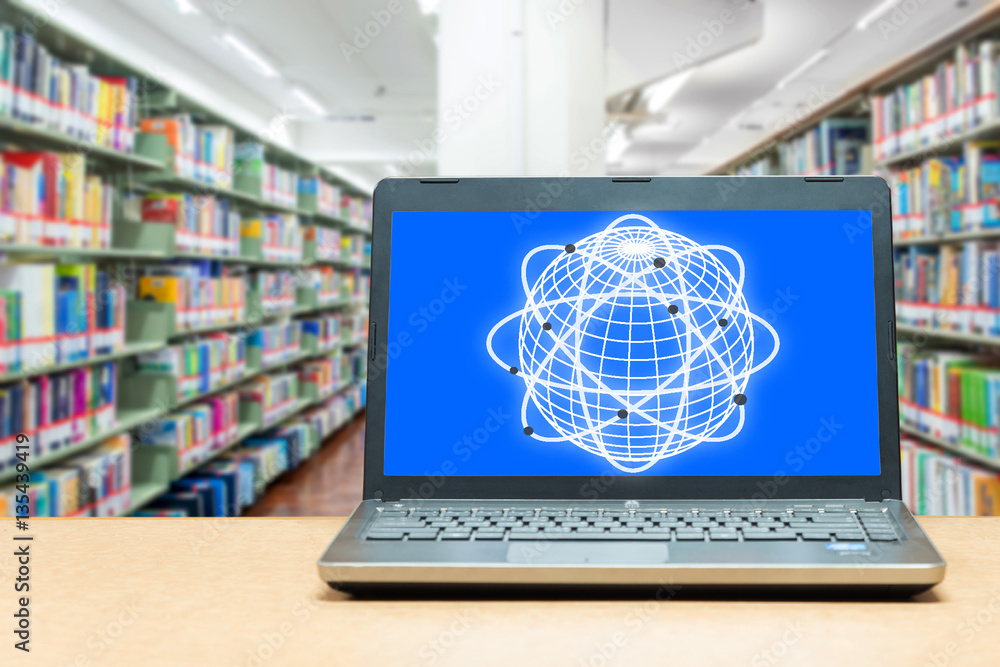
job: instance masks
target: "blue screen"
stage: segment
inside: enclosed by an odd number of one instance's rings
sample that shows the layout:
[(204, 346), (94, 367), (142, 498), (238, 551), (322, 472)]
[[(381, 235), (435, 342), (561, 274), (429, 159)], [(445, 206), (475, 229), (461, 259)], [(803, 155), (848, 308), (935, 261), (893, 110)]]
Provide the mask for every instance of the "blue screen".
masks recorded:
[(422, 476), (649, 475), (876, 475), (880, 472), (877, 404), (873, 259), (870, 213), (855, 211), (536, 211), (529, 216), (522, 212), (394, 212), (392, 220), (389, 317), (384, 365), (369, 372), (386, 372), (384, 474)]

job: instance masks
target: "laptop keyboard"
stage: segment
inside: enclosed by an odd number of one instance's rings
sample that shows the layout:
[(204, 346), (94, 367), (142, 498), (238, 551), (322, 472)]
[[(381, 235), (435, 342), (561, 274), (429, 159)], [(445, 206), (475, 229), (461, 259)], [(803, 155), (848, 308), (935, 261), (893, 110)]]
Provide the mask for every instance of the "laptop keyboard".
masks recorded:
[(424, 541), (437, 540), (486, 540), (490, 541), (543, 540), (646, 540), (669, 541), (895, 541), (899, 539), (888, 517), (879, 509), (796, 508), (783, 511), (756, 510), (752, 511), (680, 509), (650, 510), (477, 508), (473, 509), (433, 508), (383, 508), (365, 536), (370, 540)]

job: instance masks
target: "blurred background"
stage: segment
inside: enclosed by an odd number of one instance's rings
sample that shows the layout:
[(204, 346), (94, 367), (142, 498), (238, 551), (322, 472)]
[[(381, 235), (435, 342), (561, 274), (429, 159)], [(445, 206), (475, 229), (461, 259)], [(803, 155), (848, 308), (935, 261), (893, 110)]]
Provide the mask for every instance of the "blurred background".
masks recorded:
[(904, 493), (915, 514), (1000, 514), (1000, 215), (996, 199), (1000, 186), (1000, 3), (987, 0), (381, 0), (0, 0), (0, 515), (27, 504), (32, 516), (344, 515), (361, 497), (372, 191), (382, 177), (450, 175), (881, 175), (892, 186)]

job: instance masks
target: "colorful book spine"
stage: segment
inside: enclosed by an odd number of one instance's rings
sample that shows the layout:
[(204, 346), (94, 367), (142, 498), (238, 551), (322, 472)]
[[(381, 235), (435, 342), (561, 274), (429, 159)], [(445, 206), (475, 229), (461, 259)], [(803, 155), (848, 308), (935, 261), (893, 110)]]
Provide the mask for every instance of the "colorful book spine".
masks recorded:
[(251, 219), (244, 220), (241, 226), (241, 236), (260, 240), (263, 258), (270, 261), (278, 261), (297, 262), (302, 260), (303, 254), (303, 237), (298, 221), (298, 216), (294, 214), (270, 214)]
[(91, 248), (109, 248), (111, 244), (111, 225), (115, 190), (97, 177), (85, 174), (85, 161), (82, 155), (73, 153), (6, 151), (0, 153), (0, 222), (0, 242), (56, 247)]
[(940, 63), (933, 71), (918, 79), (899, 86), (883, 95), (874, 95), (871, 100), (875, 160), (881, 160), (926, 146), (973, 129), (998, 118), (997, 90), (998, 42), (993, 39), (984, 39), (971, 43), (959, 44), (952, 55)]
[(175, 305), (176, 324), (177, 330), (189, 330), (213, 326), (224, 323), (244, 320), (246, 316), (246, 282), (238, 271), (211, 261), (193, 261), (147, 268), (137, 283), (136, 298)]
[(1000, 473), (974, 464), (925, 444), (916, 439), (905, 436), (901, 438), (901, 468), (903, 487), (903, 499), (916, 515), (972, 516), (1000, 516)]
[(298, 199), (298, 175), (294, 172), (266, 162), (262, 165), (262, 197), (263, 201), (283, 206), (296, 207)]
[(339, 347), (341, 341), (340, 334), (340, 314), (330, 314), (322, 316), (306, 318), (299, 320), (301, 327), (301, 344), (303, 348), (311, 352), (319, 352), (331, 350)]
[(302, 325), (298, 320), (257, 327), (247, 338), (247, 345), (259, 355), (261, 369), (298, 357), (301, 352), (301, 337)]
[(135, 368), (138, 373), (170, 375), (176, 379), (177, 399), (181, 400), (201, 395), (243, 377), (247, 372), (246, 335), (213, 334), (183, 344), (171, 345), (161, 349), (137, 355), (135, 359)]
[(62, 450), (115, 426), (116, 420), (117, 368), (115, 362), (106, 362), (56, 374), (44, 375), (19, 382), (0, 386), (0, 472), (16, 465), (15, 438), (20, 433), (28, 435), (32, 446), (30, 455), (37, 457)]
[(288, 311), (294, 308), (296, 304), (296, 289), (298, 285), (297, 275), (290, 271), (255, 271), (250, 274), (250, 283), (252, 288), (259, 297), (259, 304), (263, 314), (272, 314), (277, 312)]
[(895, 291), (898, 319), (904, 324), (969, 334), (1000, 335), (1000, 276), (997, 271), (1000, 266), (1000, 245), (994, 242), (972, 241), (960, 244), (945, 244), (929, 246), (913, 246), (897, 248), (894, 255)]
[(291, 414), (297, 406), (298, 400), (298, 388), (297, 375), (293, 373), (279, 373), (259, 376), (242, 385), (239, 391), (239, 395), (241, 404), (256, 405), (262, 416), (262, 426), (268, 426), (274, 424)]
[(0, 113), (34, 125), (103, 147), (124, 151), (133, 151), (136, 122), (135, 108), (137, 84), (136, 77), (105, 76), (93, 73), (86, 65), (64, 62), (52, 55), (45, 46), (37, 42), (32, 31), (17, 32), (10, 25), (0, 24)]
[(138, 435), (140, 445), (166, 446), (176, 449), (179, 469), (184, 471), (208, 459), (213, 453), (226, 448), (236, 441), (239, 422), (238, 397), (235, 392), (225, 392), (192, 404), (151, 422), (149, 426), (141, 430)]

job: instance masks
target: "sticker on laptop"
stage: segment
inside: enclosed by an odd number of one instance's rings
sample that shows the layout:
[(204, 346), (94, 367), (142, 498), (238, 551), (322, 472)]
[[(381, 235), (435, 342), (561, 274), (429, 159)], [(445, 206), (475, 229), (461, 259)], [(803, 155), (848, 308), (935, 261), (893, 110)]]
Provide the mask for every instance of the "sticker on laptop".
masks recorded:
[(838, 551), (863, 551), (867, 550), (867, 545), (863, 542), (831, 542), (826, 545), (827, 550)]

